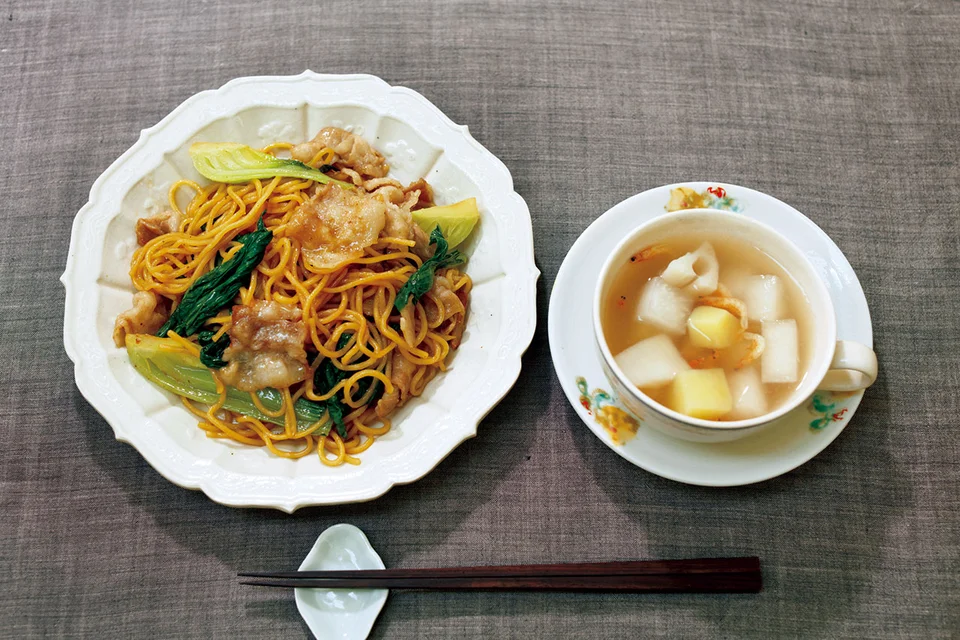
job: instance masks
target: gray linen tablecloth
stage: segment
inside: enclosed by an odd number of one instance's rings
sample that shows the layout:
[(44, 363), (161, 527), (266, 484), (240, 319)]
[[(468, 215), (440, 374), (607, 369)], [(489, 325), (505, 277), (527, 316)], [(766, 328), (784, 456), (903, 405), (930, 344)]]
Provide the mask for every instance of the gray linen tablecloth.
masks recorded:
[[(308, 634), (289, 593), (239, 587), (237, 570), (295, 566), (325, 526), (346, 521), (363, 528), (389, 567), (758, 554), (765, 565), (766, 590), (756, 597), (394, 593), (372, 635), (391, 638), (503, 637), (960, 638), (960, 333), (958, 327), (960, 204), (960, 3), (946, 0), (864, 1), (608, 3), (346, 2), (312, 5), (281, 2), (11, 2), (0, 10), (0, 414), (0, 637), (302, 637)], [(478, 437), (460, 447), (424, 479), (368, 504), (282, 512), (230, 509), (167, 482), (113, 432), (77, 392), (61, 340), (63, 293), (60, 283), (72, 221), (95, 178), (147, 128), (189, 96), (239, 76), (298, 73), (306, 68), (322, 72), (368, 72), (422, 93), (505, 162), (532, 211), (538, 266), (538, 329), (516, 387), (482, 424)], [(723, 180), (766, 191), (805, 212), (839, 244), (858, 273), (871, 309), (882, 373), (844, 434), (815, 460), (786, 476), (755, 486), (721, 490), (686, 486), (648, 474), (615, 455), (582, 425), (554, 379), (546, 333), (548, 293), (565, 252), (593, 219), (625, 197), (660, 184), (693, 179)]]

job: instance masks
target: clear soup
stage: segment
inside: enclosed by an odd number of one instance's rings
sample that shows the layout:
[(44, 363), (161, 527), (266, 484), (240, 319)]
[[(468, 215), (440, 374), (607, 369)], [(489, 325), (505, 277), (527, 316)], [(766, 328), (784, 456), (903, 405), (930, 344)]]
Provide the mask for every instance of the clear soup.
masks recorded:
[(743, 240), (729, 237), (688, 234), (650, 245), (629, 258), (615, 271), (601, 310), (602, 330), (609, 349), (626, 376), (651, 400), (692, 417), (724, 421), (748, 419), (772, 412), (787, 402), (804, 380), (811, 357), (811, 311), (806, 296), (797, 283), (774, 258)]

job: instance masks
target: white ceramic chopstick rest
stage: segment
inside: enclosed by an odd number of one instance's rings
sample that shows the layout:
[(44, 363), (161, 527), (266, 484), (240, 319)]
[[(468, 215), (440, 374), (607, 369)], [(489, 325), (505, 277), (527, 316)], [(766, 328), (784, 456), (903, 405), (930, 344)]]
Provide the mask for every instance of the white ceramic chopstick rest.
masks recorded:
[[(367, 638), (377, 617), (385, 604), (389, 591), (385, 589), (315, 589), (299, 588), (294, 590), (298, 610), (313, 634), (319, 640), (362, 640)], [(385, 565), (361, 530), (350, 524), (338, 524), (328, 528), (319, 536), (298, 570), (337, 570), (384, 569)]]

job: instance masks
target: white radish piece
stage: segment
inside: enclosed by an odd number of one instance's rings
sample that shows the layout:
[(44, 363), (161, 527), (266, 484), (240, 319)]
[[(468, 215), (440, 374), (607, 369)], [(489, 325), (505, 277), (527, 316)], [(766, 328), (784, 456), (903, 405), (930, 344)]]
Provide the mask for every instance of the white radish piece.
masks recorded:
[(685, 333), (687, 320), (692, 310), (694, 302), (692, 297), (666, 283), (659, 276), (647, 281), (638, 303), (637, 310), (638, 320), (648, 323), (662, 331), (676, 335)]
[(664, 281), (674, 287), (681, 288), (691, 283), (698, 277), (693, 265), (697, 261), (697, 256), (692, 252), (684, 255), (670, 262), (661, 275)]
[(743, 420), (760, 416), (768, 412), (768, 402), (759, 371), (755, 366), (731, 372), (728, 377), (728, 382), (734, 409), (723, 418), (731, 420)]
[(787, 301), (785, 287), (782, 279), (774, 275), (755, 275), (746, 279), (742, 298), (746, 305), (747, 313), (750, 319), (758, 321), (778, 320), (784, 318), (787, 312)]
[(693, 269), (697, 276), (692, 282), (685, 287), (684, 291), (697, 296), (706, 296), (715, 292), (718, 286), (719, 272), (719, 264), (713, 246), (708, 242), (704, 242), (693, 254), (695, 258), (693, 265)]
[(792, 383), (798, 381), (798, 333), (796, 321), (792, 319), (782, 320), (766, 321), (762, 323), (762, 335), (765, 341), (765, 348), (761, 357), (761, 378), (764, 383)]
[(744, 299), (745, 293), (749, 279), (755, 274), (744, 266), (737, 264), (727, 265), (726, 263), (721, 270), (719, 277), (719, 283), (726, 286), (730, 297)]
[(655, 388), (662, 387), (670, 383), (678, 372), (690, 369), (689, 365), (684, 359), (672, 340), (667, 336), (662, 334), (638, 342), (616, 355), (614, 360), (629, 380), (638, 388)]

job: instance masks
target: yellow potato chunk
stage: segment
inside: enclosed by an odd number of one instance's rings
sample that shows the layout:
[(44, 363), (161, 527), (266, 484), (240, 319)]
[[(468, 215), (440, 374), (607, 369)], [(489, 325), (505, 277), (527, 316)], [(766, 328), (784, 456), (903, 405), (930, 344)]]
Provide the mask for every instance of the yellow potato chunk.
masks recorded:
[(691, 344), (697, 347), (715, 349), (724, 349), (736, 343), (742, 330), (741, 322), (731, 313), (723, 309), (707, 306), (702, 306), (695, 309), (688, 318), (687, 325), (687, 331)]
[(668, 406), (678, 412), (695, 418), (716, 420), (732, 410), (733, 404), (725, 374), (721, 368), (699, 370), (695, 369), (679, 372), (674, 378), (669, 393)]

